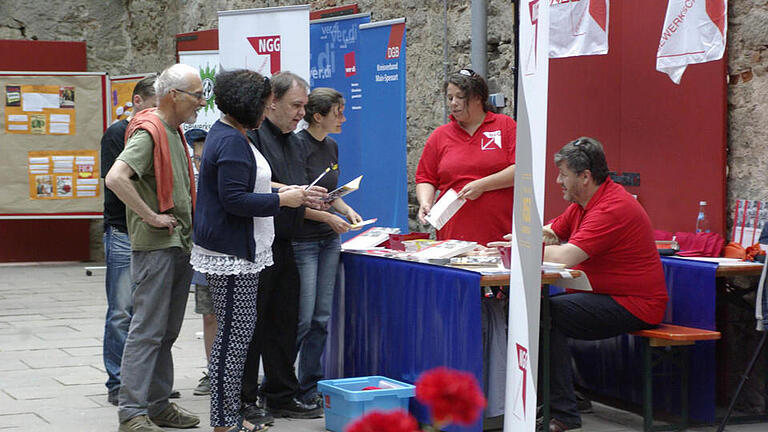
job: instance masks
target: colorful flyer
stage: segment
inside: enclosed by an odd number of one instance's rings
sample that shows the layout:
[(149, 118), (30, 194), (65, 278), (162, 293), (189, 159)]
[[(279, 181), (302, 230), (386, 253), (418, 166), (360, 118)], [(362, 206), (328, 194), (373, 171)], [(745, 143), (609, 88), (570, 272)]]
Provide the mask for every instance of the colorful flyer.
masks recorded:
[(59, 90), (59, 108), (75, 108), (75, 87), (61, 87)]
[(30, 189), (29, 193), (30, 199), (71, 199), (99, 197), (99, 179), (98, 150), (73, 150), (71, 151), (40, 151), (28, 152), (28, 172)]
[(21, 86), (15, 86), (7, 85), (6, 88), (6, 106), (21, 106)]
[(34, 114), (29, 116), (30, 120), (30, 129), (29, 129), (32, 134), (46, 134), (46, 126), (47, 122), (46, 119), (46, 115), (42, 114)]

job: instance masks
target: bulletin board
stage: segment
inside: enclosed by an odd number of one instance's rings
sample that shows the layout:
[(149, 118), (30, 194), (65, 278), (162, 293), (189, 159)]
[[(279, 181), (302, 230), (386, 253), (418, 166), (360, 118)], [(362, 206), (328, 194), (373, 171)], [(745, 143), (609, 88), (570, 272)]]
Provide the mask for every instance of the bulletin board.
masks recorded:
[(110, 115), (107, 100), (109, 81), (105, 73), (68, 73), (0, 72), (0, 207), (0, 218), (31, 217), (101, 217), (103, 206), (103, 184), (100, 178), (100, 139), (109, 122)]

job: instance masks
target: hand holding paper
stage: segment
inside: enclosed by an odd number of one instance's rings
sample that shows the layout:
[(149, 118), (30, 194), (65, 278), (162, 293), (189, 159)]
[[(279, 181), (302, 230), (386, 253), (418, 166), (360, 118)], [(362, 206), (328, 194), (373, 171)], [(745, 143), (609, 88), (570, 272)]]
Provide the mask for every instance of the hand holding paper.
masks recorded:
[(375, 223), (377, 220), (377, 218), (372, 218), (374, 219), (370, 219), (356, 223), (350, 225), (350, 230), (358, 230), (367, 225)]
[(336, 199), (344, 196), (359, 189), (360, 184), (363, 176), (361, 175), (346, 184), (328, 193), (327, 197), (323, 200), (328, 201), (332, 201)]
[(439, 200), (434, 205), (425, 218), (429, 223), (437, 229), (441, 229), (460, 208), (465, 204), (466, 200), (459, 198), (457, 193), (453, 189), (449, 189), (441, 195)]

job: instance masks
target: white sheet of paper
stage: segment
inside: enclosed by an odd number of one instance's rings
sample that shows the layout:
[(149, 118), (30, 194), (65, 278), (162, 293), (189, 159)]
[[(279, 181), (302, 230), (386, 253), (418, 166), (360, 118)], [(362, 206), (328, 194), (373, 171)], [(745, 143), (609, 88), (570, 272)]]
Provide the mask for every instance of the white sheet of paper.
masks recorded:
[(545, 271), (545, 273), (559, 273), (563, 278), (553, 283), (553, 285), (563, 288), (584, 291), (593, 291), (590, 283), (586, 274), (582, 271), (579, 276), (574, 278), (571, 274), (569, 269), (565, 269), (561, 271)]
[(29, 167), (30, 170), (47, 170), (49, 167), (49, 165), (47, 164), (30, 164)]
[(78, 185), (89, 184), (98, 184), (99, 180), (97, 179), (77, 179), (77, 183)]
[(28, 116), (26, 115), (21, 115), (15, 114), (17, 115), (8, 115), (8, 122), (27, 122), (28, 120)]
[(81, 191), (93, 190), (95, 191), (97, 189), (98, 185), (84, 185), (79, 182), (78, 181), (77, 186), (78, 190)]
[(50, 123), (49, 125), (51, 135), (52, 134), (68, 134), (69, 132), (69, 123)]
[(26, 112), (39, 112), (46, 108), (52, 108), (59, 109), (59, 93), (26, 93), (26, 92), (22, 94), (22, 110)]
[(87, 191), (82, 191), (78, 189), (77, 194), (79, 196), (96, 196), (96, 191), (91, 191), (85, 190)]
[(29, 163), (32, 164), (49, 164), (50, 161), (48, 157), (32, 157), (30, 158), (29, 159)]
[(70, 115), (68, 114), (50, 114), (50, 122), (53, 123), (69, 123), (70, 121)]
[(452, 189), (449, 189), (443, 193), (425, 218), (432, 226), (439, 230), (447, 223), (464, 204), (467, 200), (458, 198), (458, 194)]
[(28, 130), (28, 125), (26, 124), (8, 124), (8, 130), (13, 130), (24, 131)]

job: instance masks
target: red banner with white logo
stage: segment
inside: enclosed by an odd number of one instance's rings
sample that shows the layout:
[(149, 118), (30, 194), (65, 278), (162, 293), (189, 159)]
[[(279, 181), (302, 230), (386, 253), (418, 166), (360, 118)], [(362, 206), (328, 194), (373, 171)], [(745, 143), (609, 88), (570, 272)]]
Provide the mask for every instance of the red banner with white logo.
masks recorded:
[(219, 11), (219, 59), (222, 70), (245, 68), (258, 72), (265, 76), (270, 76), (281, 70), (285, 70), (293, 72), (309, 81), (309, 5), (226, 11)]
[(707, 62), (721, 59), (724, 53), (727, 30), (727, 0), (669, 0), (664, 25), (662, 29), (657, 53), (656, 70), (668, 74), (672, 81), (679, 84), (687, 65)]
[(550, 42), (549, 57), (556, 58), (590, 55), (608, 54), (609, 0), (548, 0), (550, 4)]

